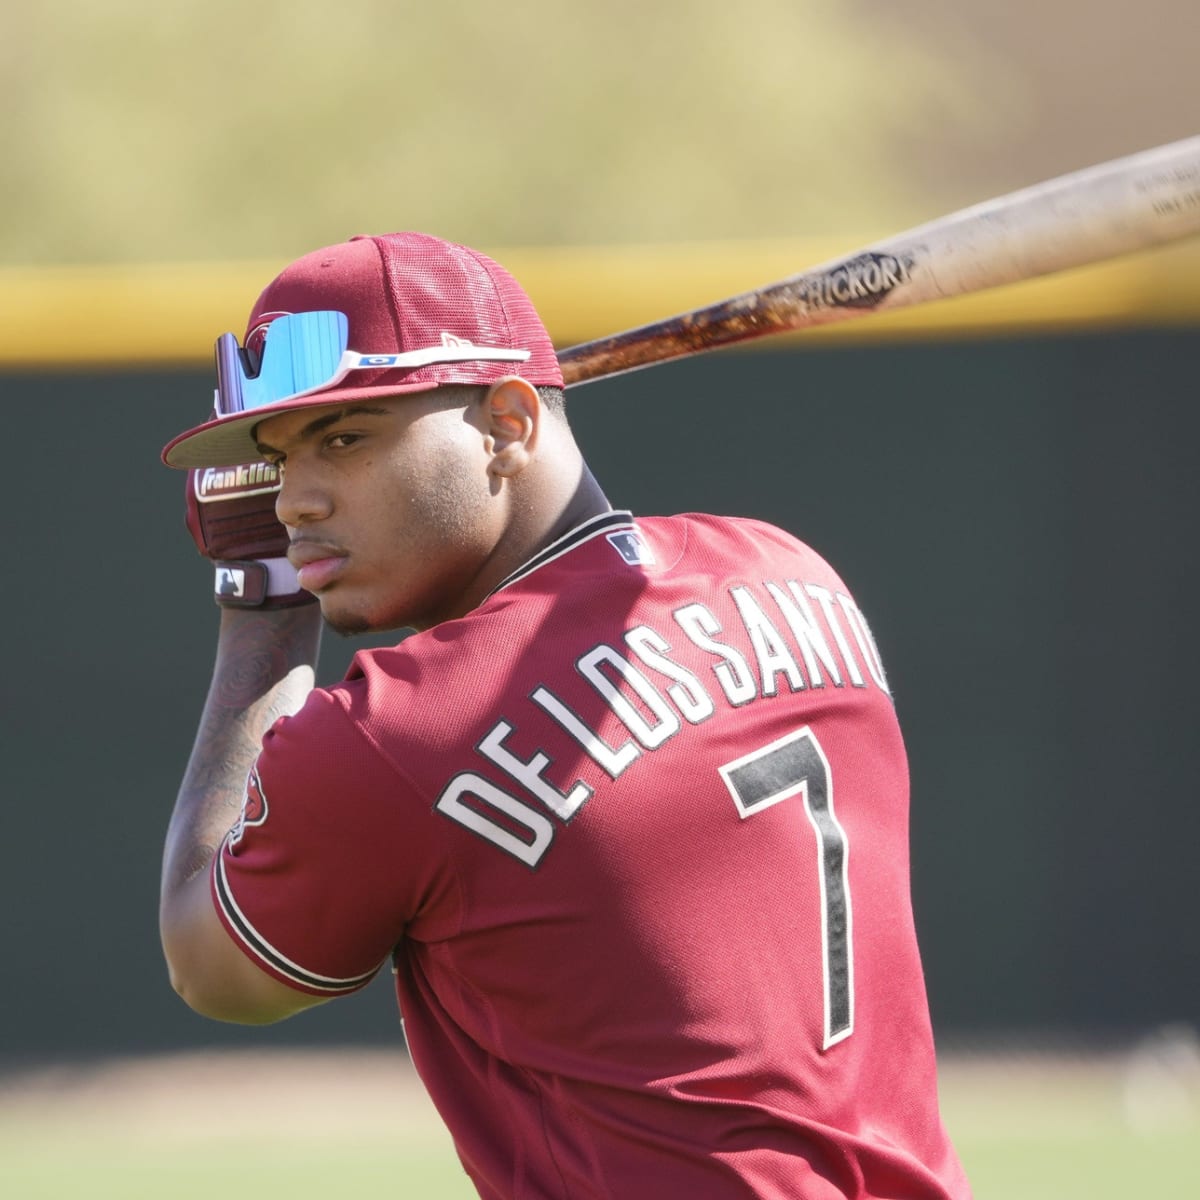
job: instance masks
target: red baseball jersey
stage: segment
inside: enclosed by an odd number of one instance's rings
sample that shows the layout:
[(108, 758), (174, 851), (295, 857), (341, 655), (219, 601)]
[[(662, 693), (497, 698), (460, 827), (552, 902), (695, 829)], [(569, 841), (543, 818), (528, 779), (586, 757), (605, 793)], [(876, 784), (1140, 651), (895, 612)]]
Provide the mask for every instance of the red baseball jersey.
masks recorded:
[(385, 649), (360, 652), (342, 684), (314, 691), (301, 711), (272, 727), (250, 779), (244, 812), (213, 864), (213, 898), (232, 937), (267, 972), (308, 993), (332, 996), (357, 990), (391, 960), (411, 1055), (481, 1196), (488, 1198), (920, 1198), (968, 1197), (969, 1190), (938, 1113), (933, 1043), (909, 897), (906, 758), (882, 664), (863, 614), (840, 579), (813, 550), (765, 523), (698, 515), (638, 519), (617, 511), (590, 520), (541, 551), (471, 612)]

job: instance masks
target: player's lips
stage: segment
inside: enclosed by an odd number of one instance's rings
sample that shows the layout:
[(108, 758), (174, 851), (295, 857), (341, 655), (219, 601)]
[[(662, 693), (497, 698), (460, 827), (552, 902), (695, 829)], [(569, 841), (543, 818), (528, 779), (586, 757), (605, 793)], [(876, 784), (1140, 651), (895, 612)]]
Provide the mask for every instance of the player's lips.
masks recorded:
[(288, 560), (297, 570), (298, 582), (303, 589), (312, 592), (317, 592), (328, 586), (341, 572), (348, 558), (348, 552), (335, 545), (316, 541), (301, 540), (291, 543), (287, 553)]

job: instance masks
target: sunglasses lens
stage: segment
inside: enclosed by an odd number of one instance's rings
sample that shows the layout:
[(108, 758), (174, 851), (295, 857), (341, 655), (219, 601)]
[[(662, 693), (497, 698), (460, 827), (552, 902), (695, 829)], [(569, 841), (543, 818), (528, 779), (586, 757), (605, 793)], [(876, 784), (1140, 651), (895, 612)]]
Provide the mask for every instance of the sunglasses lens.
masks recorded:
[(267, 328), (259, 372), (253, 377), (248, 376), (235, 339), (230, 335), (222, 335), (217, 344), (218, 408), (222, 415), (253, 410), (323, 386), (333, 381), (348, 343), (348, 321), (344, 314), (332, 310), (285, 315), (275, 318)]

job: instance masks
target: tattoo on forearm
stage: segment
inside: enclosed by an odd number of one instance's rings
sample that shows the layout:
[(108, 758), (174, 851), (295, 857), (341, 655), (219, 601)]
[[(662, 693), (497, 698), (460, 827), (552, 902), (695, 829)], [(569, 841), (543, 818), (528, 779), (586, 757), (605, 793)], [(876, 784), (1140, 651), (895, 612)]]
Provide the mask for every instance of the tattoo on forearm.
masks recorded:
[(197, 844), (189, 847), (178, 865), (178, 872), (171, 880), (172, 884), (182, 883), (207, 870), (210, 863), (216, 852), (216, 846), (206, 844), (202, 845)]
[(258, 753), (264, 732), (281, 716), (291, 714), (300, 707), (311, 686), (311, 672), (291, 673), (315, 660), (318, 634), (311, 610), (304, 608), (266, 613), (239, 613), (223, 621), (212, 681), (168, 835), (167, 884), (180, 884), (206, 869), (222, 839), (240, 811), (246, 777)]
[(223, 630), (220, 650), (210, 700), (225, 708), (245, 710), (259, 701), (296, 666), (307, 663), (306, 653), (313, 641), (308, 622), (301, 623), (294, 614), (298, 611), (303, 618), (307, 613), (302, 609), (253, 616)]

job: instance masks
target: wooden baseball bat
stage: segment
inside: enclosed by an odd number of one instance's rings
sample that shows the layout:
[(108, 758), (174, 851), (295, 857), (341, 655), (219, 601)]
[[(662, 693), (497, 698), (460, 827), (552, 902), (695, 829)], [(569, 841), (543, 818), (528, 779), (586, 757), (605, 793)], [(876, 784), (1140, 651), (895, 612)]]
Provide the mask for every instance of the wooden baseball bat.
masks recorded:
[(969, 207), (783, 280), (680, 315), (565, 349), (558, 354), (566, 385), (578, 384), (691, 354), (784, 331), (792, 331), (1009, 284), (1103, 260), (1200, 233), (1200, 135), (1066, 175)]

